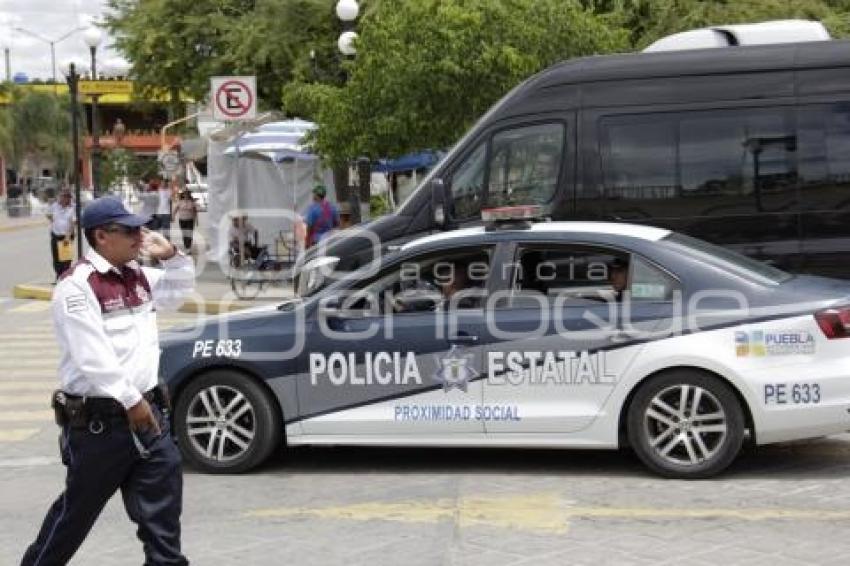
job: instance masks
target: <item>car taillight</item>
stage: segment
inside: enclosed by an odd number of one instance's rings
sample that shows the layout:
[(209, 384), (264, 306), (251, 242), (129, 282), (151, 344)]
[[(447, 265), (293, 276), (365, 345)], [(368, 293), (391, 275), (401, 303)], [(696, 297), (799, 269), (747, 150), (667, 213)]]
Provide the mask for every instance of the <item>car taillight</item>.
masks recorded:
[(850, 306), (831, 308), (816, 312), (814, 316), (821, 330), (828, 339), (845, 338), (850, 336)]

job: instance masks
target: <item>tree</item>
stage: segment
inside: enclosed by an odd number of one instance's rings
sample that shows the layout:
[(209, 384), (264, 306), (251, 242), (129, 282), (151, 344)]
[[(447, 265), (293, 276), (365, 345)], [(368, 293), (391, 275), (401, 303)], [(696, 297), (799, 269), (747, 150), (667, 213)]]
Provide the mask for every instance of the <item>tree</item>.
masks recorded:
[(723, 24), (749, 23), (780, 19), (805, 19), (822, 21), (834, 37), (850, 37), (850, 0), (798, 0), (794, 2), (782, 0), (585, 0), (581, 4), (597, 13), (612, 17), (628, 30), (631, 44), (637, 49), (642, 49), (657, 39), (677, 32)]
[(115, 46), (132, 64), (130, 72), (136, 88), (146, 95), (168, 89), (172, 116), (179, 115), (180, 93), (184, 92), (201, 101), (208, 90), (209, 77), (220, 73), (220, 55), (224, 52), (223, 31), (229, 23), (228, 18), (241, 14), (250, 4), (245, 0), (148, 0), (141, 2), (134, 0), (108, 0), (108, 6), (111, 10), (106, 17), (106, 27), (115, 39)]
[[(130, 73), (139, 89), (146, 93), (169, 90), (174, 115), (178, 112), (180, 92), (200, 101), (208, 97), (210, 76), (244, 74), (257, 76), (259, 107), (279, 109), (281, 88), (294, 77), (310, 77), (314, 70), (322, 77), (331, 76), (338, 65), (332, 55), (337, 32), (332, 3), (324, 0), (147, 0), (107, 0), (112, 12), (106, 19), (106, 27), (116, 39), (115, 45), (133, 65)], [(308, 55), (311, 49), (317, 56), (311, 61)]]
[(359, 38), (356, 59), (346, 65), (350, 80), (342, 87), (301, 83), (286, 86), (283, 99), (288, 113), (309, 114), (320, 124), (314, 140), (316, 149), (336, 163), (362, 154), (372, 157), (395, 156), (419, 149), (449, 146), (500, 97), (524, 79), (557, 61), (575, 56), (621, 49), (627, 45), (625, 32), (573, 1), (555, 0), (381, 0), (358, 23)]
[(57, 171), (62, 175), (70, 169), (71, 161), (70, 117), (68, 97), (61, 98), (51, 93), (34, 91), (15, 88), (11, 90), (11, 102), (2, 113), (0, 128), (0, 148), (11, 166), (23, 175), (38, 176), (38, 165), (43, 161), (53, 162)]

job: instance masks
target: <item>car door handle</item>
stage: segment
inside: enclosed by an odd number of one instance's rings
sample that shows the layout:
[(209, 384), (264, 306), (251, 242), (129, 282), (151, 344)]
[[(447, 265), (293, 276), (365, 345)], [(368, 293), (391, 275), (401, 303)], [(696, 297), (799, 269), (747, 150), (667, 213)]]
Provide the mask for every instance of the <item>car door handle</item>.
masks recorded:
[(449, 343), (460, 344), (466, 344), (475, 343), (479, 340), (478, 336), (466, 334), (460, 334), (449, 339)]
[(625, 331), (619, 331), (609, 335), (608, 338), (609, 341), (615, 343), (621, 343), (633, 340), (638, 337), (637, 334), (630, 333)]

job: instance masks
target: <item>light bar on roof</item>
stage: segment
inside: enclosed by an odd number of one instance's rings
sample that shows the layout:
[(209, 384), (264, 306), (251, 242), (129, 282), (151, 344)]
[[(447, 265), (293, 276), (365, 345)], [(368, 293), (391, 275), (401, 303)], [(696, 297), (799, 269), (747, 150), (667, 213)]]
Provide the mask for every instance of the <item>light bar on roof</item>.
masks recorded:
[(483, 221), (488, 222), (510, 221), (523, 220), (535, 220), (543, 218), (543, 207), (536, 205), (523, 205), (519, 206), (510, 206), (482, 209), (481, 216)]

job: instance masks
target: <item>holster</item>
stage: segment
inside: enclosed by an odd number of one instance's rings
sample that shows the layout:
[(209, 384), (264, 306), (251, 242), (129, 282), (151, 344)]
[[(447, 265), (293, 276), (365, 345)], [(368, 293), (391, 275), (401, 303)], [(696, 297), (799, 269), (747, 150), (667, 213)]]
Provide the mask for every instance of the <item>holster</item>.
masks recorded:
[(68, 396), (64, 391), (56, 390), (52, 396), (51, 405), (53, 409), (56, 422), (59, 426), (69, 425), (73, 428), (83, 428), (87, 426), (88, 419), (84, 399), (79, 397)]
[(160, 407), (162, 409), (170, 412), (172, 408), (170, 392), (168, 386), (163, 382), (159, 382), (154, 390), (155, 401)]

